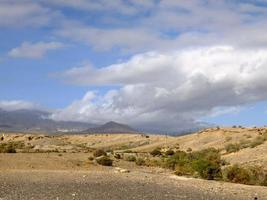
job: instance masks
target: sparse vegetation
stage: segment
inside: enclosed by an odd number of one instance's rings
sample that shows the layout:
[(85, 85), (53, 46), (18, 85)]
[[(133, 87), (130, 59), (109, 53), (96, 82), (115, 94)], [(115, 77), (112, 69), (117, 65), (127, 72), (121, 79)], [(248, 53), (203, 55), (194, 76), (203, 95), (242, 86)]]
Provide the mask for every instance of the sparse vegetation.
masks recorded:
[(250, 146), (251, 148), (255, 148), (255, 147), (260, 145), (264, 143), (266, 140), (263, 136), (258, 136), (251, 142)]
[(24, 143), (20, 142), (9, 142), (7, 143), (1, 143), (0, 146), (0, 153), (15, 153), (18, 151), (15, 149), (23, 149), (25, 147)]
[(216, 179), (221, 177), (221, 159), (219, 151), (215, 149), (211, 148), (210, 149), (206, 149), (201, 151), (190, 152), (178, 151), (173, 155), (168, 158), (164, 159), (163, 160), (163, 166), (169, 168), (173, 170), (175, 170), (175, 174), (180, 175), (196, 175), (202, 178), (207, 179)]
[(247, 137), (248, 139), (253, 137), (250, 135), (246, 135), (246, 139)]
[(214, 160), (204, 159), (200, 159), (192, 162), (192, 167), (199, 175), (202, 178), (210, 180), (214, 180), (214, 179), (222, 177), (221, 176), (221, 169), (220, 164), (213, 161)]
[(105, 166), (112, 166), (113, 162), (113, 160), (112, 160), (108, 157), (107, 156), (103, 156), (98, 158), (97, 157), (96, 162), (99, 164)]
[(144, 159), (139, 157), (140, 158), (137, 158), (135, 162), (136, 164), (136, 165), (140, 166), (145, 165), (145, 160)]
[(267, 181), (266, 183), (267, 177), (267, 173), (260, 167), (254, 166), (253, 168), (252, 166), (248, 167), (243, 167), (236, 164), (235, 165), (228, 167), (223, 171), (224, 177), (223, 177), (225, 181), (229, 181), (229, 182), (246, 184), (253, 185), (260, 185), (267, 186)]
[(232, 137), (231, 136), (227, 136), (225, 139), (225, 142), (228, 142), (232, 140)]
[(186, 151), (188, 152), (192, 152), (192, 148), (189, 147), (189, 149), (188, 147)]
[(133, 153), (133, 151), (131, 150), (127, 150), (123, 151), (123, 153)]
[(170, 149), (166, 151), (165, 154), (167, 156), (171, 156), (175, 154), (176, 153), (172, 150)]
[[(118, 144), (112, 140), (112, 145), (104, 141), (103, 137), (98, 135), (99, 139), (92, 139), (86, 138), (94, 136), (84, 136), (85, 140), (76, 139), (74, 140), (64, 138), (64, 142), (58, 140), (57, 136), (53, 139), (51, 138), (51, 146), (41, 144), (43, 143), (36, 143), (37, 136), (33, 135), (19, 136), (17, 135), (13, 136), (5, 135), (5, 137), (0, 143), (0, 152), (7, 152), (11, 153), (15, 152), (32, 153), (55, 153), (58, 159), (62, 156), (67, 159), (69, 155), (62, 154), (63, 152), (70, 153), (78, 153), (76, 152), (87, 153), (83, 150), (88, 149), (89, 155), (85, 153), (86, 164), (93, 164), (97, 163), (104, 166), (112, 166), (115, 161), (117, 167), (126, 162), (118, 160), (121, 159), (134, 163), (138, 166), (159, 167), (170, 169), (177, 175), (182, 175), (212, 180), (220, 180), (238, 183), (257, 185), (267, 185), (267, 171), (257, 167), (249, 167), (245, 165), (230, 166), (232, 161), (239, 153), (226, 156), (228, 163), (220, 157), (225, 154), (225, 149), (227, 153), (237, 152), (245, 148), (253, 148), (263, 144), (267, 139), (267, 129), (262, 128), (256, 129), (245, 129), (244, 133), (242, 129), (231, 130), (231, 128), (221, 128), (219, 129), (208, 129), (206, 133), (201, 135), (197, 134), (200, 144), (193, 141), (194, 137), (189, 141), (173, 137), (170, 137), (170, 142), (167, 147), (165, 137), (155, 136), (151, 135), (149, 141), (145, 136), (134, 138), (128, 139), (118, 137)], [(202, 150), (198, 150), (202, 144), (207, 144), (207, 146), (215, 145), (219, 150), (212, 148)], [(242, 158), (237, 161), (243, 163), (251, 163), (249, 158)], [(216, 143), (218, 136), (223, 139), (222, 142), (227, 142), (223, 149), (221, 141)], [(217, 131), (211, 141), (209, 137), (209, 132), (214, 133), (212, 132)], [(84, 166), (80, 158), (77, 165)], [(259, 150), (260, 155), (265, 152), (260, 147)], [(262, 165), (261, 160), (257, 164)], [(134, 165), (127, 163), (131, 167)], [(150, 149), (153, 151), (146, 151)], [(49, 144), (49, 140), (46, 144)], [(247, 149), (249, 155), (249, 149)]]
[(91, 156), (87, 158), (89, 159), (87, 160), (93, 161), (94, 159), (95, 158)]
[(264, 143), (267, 139), (267, 133), (264, 133), (264, 134), (257, 136), (255, 139), (251, 140), (245, 139), (247, 140), (242, 140), (238, 143), (234, 143), (228, 144), (225, 146), (225, 149), (227, 153), (231, 153), (236, 152), (242, 149), (250, 147), (250, 148), (254, 148)]
[(128, 156), (127, 155), (126, 160), (130, 162), (135, 162), (136, 161), (136, 157), (132, 155)]
[(240, 145), (238, 143), (232, 144), (232, 143), (227, 145), (226, 144), (225, 149), (227, 153), (231, 153), (236, 152), (240, 150)]
[(98, 149), (94, 151), (93, 156), (95, 157), (106, 156), (107, 155), (105, 151), (101, 149)]
[(240, 149), (248, 148), (250, 145), (251, 141), (249, 140), (241, 140), (239, 144), (240, 145)]
[(115, 159), (121, 159), (121, 155), (117, 153), (115, 153), (114, 156)]
[(151, 155), (155, 157), (155, 156), (159, 156), (162, 155), (161, 152), (160, 148), (156, 148), (150, 152)]
[(16, 153), (16, 150), (14, 146), (10, 144), (1, 144), (0, 147), (0, 153)]

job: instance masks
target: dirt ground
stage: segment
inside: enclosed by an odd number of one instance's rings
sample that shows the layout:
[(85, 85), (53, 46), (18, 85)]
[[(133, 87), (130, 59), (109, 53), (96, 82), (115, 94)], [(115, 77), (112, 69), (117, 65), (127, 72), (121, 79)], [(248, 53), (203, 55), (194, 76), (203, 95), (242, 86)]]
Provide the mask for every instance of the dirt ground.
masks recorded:
[(267, 187), (251, 186), (183, 177), (176, 176), (170, 171), (161, 168), (138, 166), (133, 162), (114, 159), (113, 167), (103, 167), (90, 160), (93, 151), (99, 149), (112, 150), (116, 152), (134, 152), (146, 154), (157, 147), (161, 147), (163, 150), (168, 148), (184, 150), (191, 148), (193, 151), (213, 147), (221, 150), (223, 158), (231, 164), (237, 163), (242, 164), (257, 164), (267, 168), (267, 141), (253, 148), (245, 148), (233, 153), (226, 153), (224, 148), (227, 144), (239, 142), (243, 140), (253, 141), (256, 137), (266, 132), (266, 128), (256, 129), (230, 128), (222, 129), (208, 129), (192, 134), (179, 137), (160, 135), (128, 134), (106, 134), (84, 135), (61, 135), (55, 136), (47, 134), (29, 134), (15, 133), (11, 134), (1, 133), (0, 145), (10, 143), (15, 145), (17, 153), (0, 153), (0, 200), (32, 199), (65, 200), (71, 199), (90, 200), (120, 199), (124, 200), (133, 199), (164, 200), (181, 199), (196, 200), (200, 199), (207, 200), (247, 200), (267, 200)]
[[(210, 200), (233, 199), (237, 200), (254, 199), (267, 200), (267, 187), (251, 186), (236, 184), (174, 176), (170, 171), (158, 168), (144, 167), (137, 166), (133, 163), (121, 161), (115, 162), (113, 167), (105, 167), (97, 165), (88, 159), (88, 153), (26, 153), (8, 154), (2, 153), (0, 156), (0, 200), (31, 199), (66, 200), (70, 199), (91, 200), (104, 200), (133, 199), (137, 200), (141, 199), (166, 200), (178, 199), (199, 200), (197, 199)], [(117, 168), (130, 170), (126, 173), (118, 172)]]

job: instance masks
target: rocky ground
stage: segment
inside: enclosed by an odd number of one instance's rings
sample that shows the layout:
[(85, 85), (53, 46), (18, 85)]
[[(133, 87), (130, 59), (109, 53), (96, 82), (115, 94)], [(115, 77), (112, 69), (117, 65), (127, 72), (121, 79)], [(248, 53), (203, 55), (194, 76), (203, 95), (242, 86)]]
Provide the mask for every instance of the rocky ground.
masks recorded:
[(76, 199), (83, 200), (137, 200), (180, 200), (184, 199), (189, 200), (249, 200), (257, 199), (262, 200), (267, 199), (267, 189), (262, 187), (234, 184), (196, 179), (177, 177), (167, 173), (158, 174), (135, 170), (128, 173), (119, 173), (113, 168), (106, 168), (108, 169), (97, 171), (61, 171), (31, 170), (1, 171), (0, 176), (0, 200), (27, 200), (31, 199), (58, 200), (72, 200)]

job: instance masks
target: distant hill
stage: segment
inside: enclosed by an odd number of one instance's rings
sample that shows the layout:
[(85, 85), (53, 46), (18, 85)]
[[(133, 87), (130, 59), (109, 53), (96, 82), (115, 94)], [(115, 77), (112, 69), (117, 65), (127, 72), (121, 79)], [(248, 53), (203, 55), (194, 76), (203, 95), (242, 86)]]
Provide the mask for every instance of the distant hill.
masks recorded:
[(5, 131), (15, 131), (24, 132), (28, 131), (33, 132), (80, 132), (92, 127), (95, 127), (97, 125), (87, 123), (67, 121), (55, 121), (49, 118), (50, 113), (45, 111), (35, 110), (24, 110), (6, 111), (2, 109), (0, 109), (0, 130)]
[(74, 133), (78, 134), (99, 133), (136, 133), (140, 132), (145, 133), (161, 134), (178, 135), (189, 134), (205, 127), (203, 124), (198, 126), (202, 128), (197, 128), (185, 129), (181, 128), (174, 131), (161, 130), (155, 129), (153, 125), (147, 128), (141, 127), (130, 127), (129, 125), (117, 123), (118, 122), (111, 121), (102, 125), (95, 124), (87, 122), (61, 121), (55, 121), (50, 118), (51, 112), (40, 110), (28, 110), (24, 109), (20, 110), (7, 111), (0, 108), (0, 131), (21, 132), (36, 132), (59, 133)]
[(97, 126), (99, 127), (90, 128), (83, 132), (90, 133), (137, 133), (138, 131), (127, 125), (118, 123), (111, 121), (107, 123), (106, 123), (103, 125)]

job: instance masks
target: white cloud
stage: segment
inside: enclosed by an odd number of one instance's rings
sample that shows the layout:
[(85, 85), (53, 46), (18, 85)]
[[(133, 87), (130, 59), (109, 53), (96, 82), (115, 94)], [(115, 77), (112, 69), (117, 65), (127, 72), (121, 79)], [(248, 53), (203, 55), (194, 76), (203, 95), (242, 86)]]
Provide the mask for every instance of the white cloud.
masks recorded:
[[(134, 56), (126, 62), (108, 66), (99, 69), (86, 66), (72, 69), (62, 74), (65, 79), (75, 84), (105, 86), (116, 85), (118, 89), (110, 91), (106, 94), (89, 91), (82, 100), (78, 100), (65, 109), (57, 112), (52, 116), (56, 119), (66, 119), (101, 122), (111, 119), (144, 127), (154, 126), (158, 128), (167, 127), (175, 131), (178, 127), (194, 125), (200, 116), (222, 114), (221, 108), (228, 110), (256, 101), (266, 100), (267, 92), (265, 77), (266, 77), (267, 13), (267, 7), (250, 1), (235, 1), (193, 0), (187, 1), (159, 0), (127, 0), (101, 0), (97, 1), (89, 0), (78, 0), (74, 2), (70, 0), (46, 1), (20, 0), (0, 0), (0, 26), (44, 26), (51, 24), (50, 29), (41, 30), (45, 34), (63, 37), (87, 45), (95, 50), (108, 51), (118, 55), (120, 50), (131, 54), (142, 53)], [(10, 56), (17, 57), (40, 58), (49, 50), (61, 48), (59, 43), (26, 43), (8, 52)], [(72, 9), (78, 9), (79, 16), (71, 14)], [(62, 7), (68, 7), (67, 11)], [(61, 13), (65, 14), (64, 18)]]
[[(230, 1), (192, 0), (186, 2), (169, 0), (160, 1), (148, 0), (147, 1), (135, 0), (124, 1), (120, 0), (101, 0), (97, 1), (89, 0), (79, 0), (75, 1), (67, 0), (60, 0), (56, 1), (50, 0), (38, 0), (40, 1), (26, 0), (17, 1), (13, 0), (2, 0), (0, 3), (0, 26), (6, 25), (19, 26), (38, 26), (51, 25), (53, 33), (72, 40), (87, 44), (97, 50), (102, 50), (106, 51), (114, 48), (129, 52), (143, 52), (153, 50), (172, 50), (189, 46), (212, 45), (229, 45), (249, 47), (261, 47), (267, 45), (266, 30), (267, 24), (266, 20), (267, 14), (267, 8), (251, 1), (249, 2)], [(78, 9), (82, 17), (77, 18), (65, 12), (64, 7)]]
[[(163, 1), (148, 1), (147, 5), (137, 2), (128, 4), (126, 6), (136, 10), (135, 15), (139, 16), (126, 19), (120, 15), (114, 14), (112, 7), (108, 4), (101, 3), (102, 1), (97, 2), (96, 5), (100, 5), (101, 9), (93, 9), (95, 12), (106, 9), (108, 14), (108, 21), (105, 13), (98, 16), (97, 25), (89, 25), (80, 21), (79, 23), (68, 22), (56, 31), (58, 35), (87, 44), (97, 50), (102, 50), (106, 51), (114, 48), (129, 52), (143, 52), (153, 50), (173, 50), (181, 48), (196, 46), (226, 45), (230, 45), (238, 47), (261, 47), (267, 45), (266, 30), (267, 25), (266, 20), (267, 14), (267, 8), (250, 2), (245, 3), (234, 1), (212, 1), (194, 0), (185, 2), (177, 1), (165, 0)], [(126, 3), (119, 1), (115, 1), (117, 5), (119, 11), (128, 10), (121, 6)], [(95, 5), (83, 0), (76, 4), (86, 8), (85, 4), (89, 4), (93, 7)], [(69, 1), (64, 1), (64, 4), (71, 6)], [(142, 9), (136, 9), (140, 5)]]
[(114, 120), (145, 128), (152, 126), (156, 129), (167, 130), (172, 131), (187, 127), (194, 127), (199, 118), (208, 115), (222, 107), (233, 107), (245, 105), (250, 103), (267, 99), (267, 84), (266, 80), (267, 66), (267, 49), (252, 50), (230, 47), (232, 46), (216, 46), (210, 47), (169, 52), (153, 52), (137, 55), (126, 62), (112, 65), (98, 69), (90, 67), (86, 67), (76, 68), (63, 73), (64, 78), (76, 84), (93, 85), (119, 85), (120, 89), (112, 90), (101, 96), (96, 92), (88, 92), (82, 100), (78, 100), (66, 108), (53, 114), (53, 118), (59, 120), (75, 120), (99, 122)]
[(12, 57), (29, 58), (41, 58), (50, 50), (55, 50), (61, 48), (65, 47), (64, 46), (62, 43), (56, 42), (40, 42), (36, 43), (24, 42), (21, 45), (21, 46), (14, 48), (9, 51), (8, 55)]
[(131, 51), (147, 49), (145, 46), (149, 48), (153, 46), (158, 46), (163, 43), (160, 40), (160, 36), (153, 32), (145, 29), (140, 28), (136, 29), (127, 28), (107, 29), (103, 29), (92, 27), (77, 23), (66, 22), (63, 27), (55, 32), (57, 35), (72, 39), (79, 42), (84, 43), (84, 42), (96, 50), (106, 51), (111, 49), (115, 47), (118, 47), (123, 50), (128, 52)]
[(7, 111), (11, 111), (23, 109), (35, 109), (40, 107), (35, 104), (27, 101), (17, 100), (1, 100), (0, 103), (0, 109), (6, 110)]
[(240, 111), (244, 108), (239, 106), (234, 106), (232, 107), (217, 107), (213, 109), (212, 113), (208, 116), (205, 117), (208, 118), (212, 118), (217, 117), (222, 115), (231, 114), (236, 114), (240, 113)]
[(60, 16), (62, 15), (58, 12), (42, 6), (35, 1), (31, 1), (23, 0), (19, 1), (11, 0), (1, 0), (0, 3), (0, 26), (13, 26), (17, 27), (24, 26), (40, 26), (47, 25), (56, 21), (53, 21), (54, 19), (62, 17)]
[(128, 1), (120, 0), (97, 0), (99, 1), (91, 0), (75, 0), (77, 1), (69, 0), (59, 0), (55, 1), (51, 0), (43, 0), (44, 3), (58, 6), (63, 7), (67, 7), (80, 10), (94, 12), (102, 12), (102, 15), (118, 14), (127, 15), (133, 15), (138, 13), (140, 11), (137, 9), (143, 9), (148, 8), (154, 5), (153, 1), (148, 0), (144, 1), (138, 0), (131, 0), (127, 2)]

